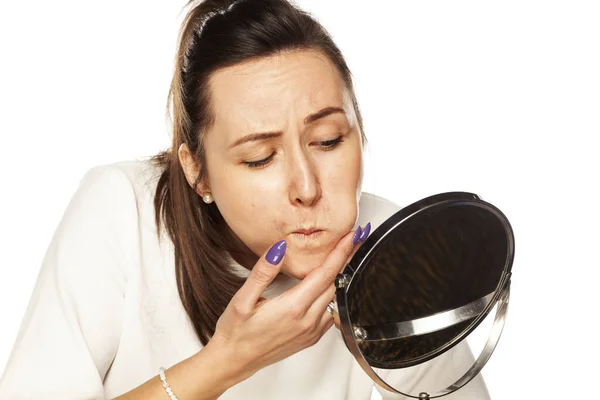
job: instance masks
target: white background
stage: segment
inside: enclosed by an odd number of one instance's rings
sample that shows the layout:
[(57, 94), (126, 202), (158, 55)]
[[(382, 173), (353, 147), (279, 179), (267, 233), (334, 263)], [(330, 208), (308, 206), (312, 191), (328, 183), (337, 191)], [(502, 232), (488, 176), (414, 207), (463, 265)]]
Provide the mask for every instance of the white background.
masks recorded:
[[(598, 329), (597, 269), (600, 265), (599, 157), (600, 111), (600, 10), (597, 2), (574, 1), (432, 2), (305, 0), (297, 3), (314, 13), (333, 35), (353, 71), (369, 141), (364, 189), (405, 205), (433, 193), (456, 190), (473, 191), (500, 208), (509, 217), (517, 237), (510, 312), (501, 342), (483, 372), (493, 400), (570, 398), (591, 393), (597, 386)], [(0, 6), (0, 210), (2, 214), (0, 236), (0, 374), (7, 359), (48, 243), (81, 176), (94, 165), (151, 155), (170, 144), (164, 113), (182, 1), (28, 1), (3, 1)]]

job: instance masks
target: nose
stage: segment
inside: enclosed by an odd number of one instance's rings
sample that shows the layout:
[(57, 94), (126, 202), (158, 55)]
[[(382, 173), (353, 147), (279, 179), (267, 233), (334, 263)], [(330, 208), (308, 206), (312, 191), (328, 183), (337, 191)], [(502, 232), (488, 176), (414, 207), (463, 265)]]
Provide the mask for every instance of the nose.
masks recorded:
[(297, 150), (293, 157), (288, 157), (289, 185), (289, 190), (288, 190), (290, 202), (295, 205), (310, 207), (317, 203), (321, 196), (322, 192), (317, 169), (315, 163), (311, 161), (309, 157), (301, 150)]

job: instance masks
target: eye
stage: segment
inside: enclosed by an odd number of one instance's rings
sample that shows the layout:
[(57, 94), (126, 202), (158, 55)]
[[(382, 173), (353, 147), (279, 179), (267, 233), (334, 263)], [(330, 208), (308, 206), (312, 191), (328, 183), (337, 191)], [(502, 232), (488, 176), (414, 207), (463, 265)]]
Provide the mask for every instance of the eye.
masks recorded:
[[(270, 163), (276, 153), (274, 151), (270, 156), (264, 159), (256, 161), (244, 161), (243, 164), (250, 168), (255, 169), (265, 166)], [(339, 136), (338, 138), (326, 141), (321, 141), (317, 143), (320, 147), (326, 151), (332, 150), (338, 146), (343, 140), (343, 136)]]
[(273, 152), (270, 156), (264, 159), (256, 161), (251, 161), (247, 162), (245, 161), (242, 163), (246, 165), (250, 168), (259, 168), (266, 165), (271, 161), (275, 154), (275, 152)]
[(331, 140), (318, 142), (319, 146), (326, 150), (331, 150), (338, 146), (343, 140), (343, 136), (339, 136), (338, 138)]

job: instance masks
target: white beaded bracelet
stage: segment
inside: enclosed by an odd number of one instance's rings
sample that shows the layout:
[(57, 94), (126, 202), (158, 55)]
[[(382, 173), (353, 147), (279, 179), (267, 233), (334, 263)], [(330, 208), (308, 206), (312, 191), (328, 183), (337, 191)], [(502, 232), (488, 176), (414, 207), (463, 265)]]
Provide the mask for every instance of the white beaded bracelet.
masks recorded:
[(160, 377), (163, 386), (169, 396), (171, 400), (178, 400), (178, 399), (173, 392), (166, 380), (165, 371), (164, 367), (160, 367), (159, 372)]

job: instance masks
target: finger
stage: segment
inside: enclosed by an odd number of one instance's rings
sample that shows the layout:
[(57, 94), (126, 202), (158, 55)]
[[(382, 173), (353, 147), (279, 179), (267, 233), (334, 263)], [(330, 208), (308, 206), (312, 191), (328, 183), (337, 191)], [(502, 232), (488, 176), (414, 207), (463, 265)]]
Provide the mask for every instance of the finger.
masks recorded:
[(255, 310), (264, 305), (267, 300), (267, 299), (263, 297), (259, 297), (255, 305)]
[(355, 247), (360, 241), (361, 227), (356, 230), (350, 232), (341, 239), (336, 246), (330, 253), (322, 265), (314, 270), (304, 279), (309, 286), (313, 286), (312, 296), (309, 301), (314, 301), (327, 287), (333, 283), (336, 277), (346, 264), (347, 259), (351, 254)]
[(310, 347), (313, 346), (320, 341), (323, 336), (333, 325), (333, 320), (330, 313), (326, 311), (322, 313), (315, 327), (314, 331), (310, 335), (306, 337), (308, 341), (306, 347)]
[(359, 238), (357, 242), (352, 249), (344, 264), (343, 264), (338, 273), (341, 273), (345, 267), (351, 260), (361, 246), (369, 235), (371, 230), (371, 224), (370, 222), (363, 228), (360, 227), (356, 230), (360, 230)]
[(324, 313), (323, 313), (319, 322), (319, 326), (318, 328), (320, 332), (320, 336), (323, 336), (334, 324), (334, 319), (332, 315), (326, 309)]
[[(345, 262), (337, 273), (341, 273), (345, 267), (350, 261), (369, 235), (371, 228), (371, 223), (369, 222), (364, 229), (359, 226), (356, 231), (358, 237), (358, 241), (354, 235), (353, 238), (353, 243), (355, 243)], [(323, 304), (325, 301), (325, 310), (331, 301), (335, 301), (336, 295), (336, 288), (332, 283), (331, 288), (334, 294), (330, 294), (330, 290), (325, 290), (315, 301), (308, 310), (307, 314), (318, 314), (323, 308)], [(338, 312), (336, 311), (332, 314), (335, 326), (340, 328), (340, 321)]]
[[(337, 275), (341, 272), (350, 261), (354, 255), (365, 241), (371, 232), (371, 224), (369, 221), (363, 229), (360, 225), (354, 232), (350, 244), (346, 243), (341, 250), (342, 254), (335, 254), (332, 260), (326, 260), (322, 267), (322, 278), (326, 281), (333, 281)], [(330, 278), (332, 274), (334, 278)], [(334, 268), (339, 265), (339, 268)]]
[(243, 285), (233, 297), (231, 302), (237, 310), (244, 314), (248, 314), (252, 311), (264, 292), (270, 284), (280, 272), (282, 260), (284, 258), (287, 245), (284, 239), (274, 244), (257, 262)]
[(335, 325), (337, 329), (341, 330), (341, 322), (340, 318), (339, 313), (337, 310), (335, 313), (334, 311), (333, 317), (334, 325)]
[[(288, 291), (287, 295), (295, 297), (295, 302), (299, 307), (303, 307), (307, 310), (325, 290), (332, 284), (339, 272), (345, 265), (343, 262), (351, 252), (353, 246), (358, 245), (361, 231), (359, 226), (355, 231), (348, 232), (337, 244), (327, 257), (323, 264), (311, 272), (297, 285)], [(325, 265), (329, 265), (327, 272), (323, 272)], [(328, 275), (325, 278), (324, 274)]]
[(310, 306), (307, 311), (307, 317), (315, 321), (319, 320), (321, 316), (323, 311), (327, 308), (328, 304), (335, 299), (336, 288), (332, 283)]

